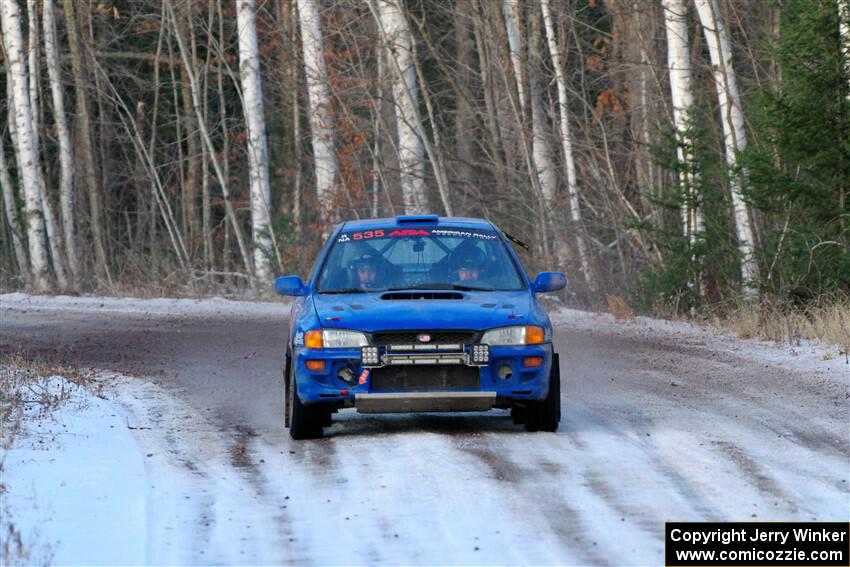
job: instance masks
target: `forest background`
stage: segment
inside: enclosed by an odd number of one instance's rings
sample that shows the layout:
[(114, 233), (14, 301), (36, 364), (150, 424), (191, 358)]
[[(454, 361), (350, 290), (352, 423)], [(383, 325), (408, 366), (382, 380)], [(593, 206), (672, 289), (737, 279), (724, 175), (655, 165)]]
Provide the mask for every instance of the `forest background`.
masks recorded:
[(0, 287), (6, 290), (187, 295), (267, 287), (276, 273), (306, 274), (328, 228), (339, 220), (426, 213), (487, 218), (531, 246), (520, 252), (528, 270), (561, 269), (572, 283), (564, 298), (577, 305), (682, 315), (735, 312), (743, 305), (755, 306), (754, 328), (776, 313), (800, 313), (800, 326), (827, 307), (839, 329), (850, 325), (850, 0), (133, 0), (0, 0), (2, 59), (0, 70), (0, 174), (4, 207), (0, 220)]

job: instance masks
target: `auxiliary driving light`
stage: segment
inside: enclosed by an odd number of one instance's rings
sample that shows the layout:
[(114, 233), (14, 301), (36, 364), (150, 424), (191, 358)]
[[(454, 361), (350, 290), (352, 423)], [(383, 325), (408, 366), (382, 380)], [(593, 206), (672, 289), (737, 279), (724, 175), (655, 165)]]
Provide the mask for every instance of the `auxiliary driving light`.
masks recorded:
[(472, 360), (473, 364), (484, 364), (488, 363), (489, 359), (489, 345), (485, 344), (478, 344), (472, 346)]
[(340, 369), (337, 374), (338, 378), (348, 383), (353, 383), (355, 377), (354, 372), (347, 366)]
[(497, 374), (500, 379), (506, 380), (511, 378), (513, 374), (513, 370), (510, 364), (503, 364), (498, 368)]
[(379, 360), (378, 347), (374, 346), (365, 346), (361, 348), (361, 362), (363, 366), (375, 366), (379, 365)]

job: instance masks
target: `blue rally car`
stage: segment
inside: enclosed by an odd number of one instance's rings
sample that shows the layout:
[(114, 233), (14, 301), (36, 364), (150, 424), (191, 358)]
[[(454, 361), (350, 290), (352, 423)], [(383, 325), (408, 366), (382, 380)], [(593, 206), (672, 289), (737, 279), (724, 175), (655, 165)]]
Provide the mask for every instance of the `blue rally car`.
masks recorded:
[(481, 411), (497, 408), (510, 409), (515, 422), (532, 431), (556, 431), (560, 418), (560, 382), (558, 356), (553, 350), (551, 322), (534, 295), (564, 288), (567, 280), (562, 272), (542, 272), (531, 282), (505, 234), (486, 220), (429, 216), (401, 216), (394, 219), (377, 219), (342, 223), (335, 228), (319, 255), (306, 283), (297, 276), (280, 276), (274, 284), (278, 293), (297, 297), (292, 309), (284, 372), (285, 423), (294, 439), (318, 438), (339, 409), (351, 407), (362, 413)]

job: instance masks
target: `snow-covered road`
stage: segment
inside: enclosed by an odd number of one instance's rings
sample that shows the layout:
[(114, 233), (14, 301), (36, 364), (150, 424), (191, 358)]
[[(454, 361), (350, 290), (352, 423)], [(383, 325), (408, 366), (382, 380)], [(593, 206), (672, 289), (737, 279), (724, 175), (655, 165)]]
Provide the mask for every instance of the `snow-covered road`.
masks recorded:
[[(563, 421), (557, 434), (525, 433), (503, 410), (485, 414), (374, 417), (342, 412), (321, 441), (292, 442), (282, 427), (281, 366), (288, 308), (283, 303), (33, 297), (15, 294), (0, 297), (0, 352), (17, 351), (117, 373), (111, 397), (130, 418), (147, 474), (143, 560), (148, 563), (338, 563), (662, 565), (664, 520), (849, 520), (850, 371), (842, 358), (811, 347), (782, 347), (742, 341), (688, 325), (641, 320), (618, 324), (605, 317), (564, 310), (555, 313), (556, 345), (561, 355)], [(85, 563), (99, 562), (96, 545)]]

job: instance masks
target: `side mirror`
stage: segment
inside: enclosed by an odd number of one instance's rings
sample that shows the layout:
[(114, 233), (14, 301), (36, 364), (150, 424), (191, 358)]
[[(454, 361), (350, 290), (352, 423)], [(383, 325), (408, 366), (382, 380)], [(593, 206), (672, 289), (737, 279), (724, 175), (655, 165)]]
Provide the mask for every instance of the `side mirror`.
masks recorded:
[(300, 277), (296, 275), (279, 276), (275, 281), (275, 291), (279, 294), (289, 296), (302, 296), (307, 295), (308, 289), (302, 281)]
[(556, 291), (566, 288), (567, 282), (566, 277), (563, 272), (540, 272), (537, 276), (532, 285), (532, 290), (536, 293), (540, 293)]

